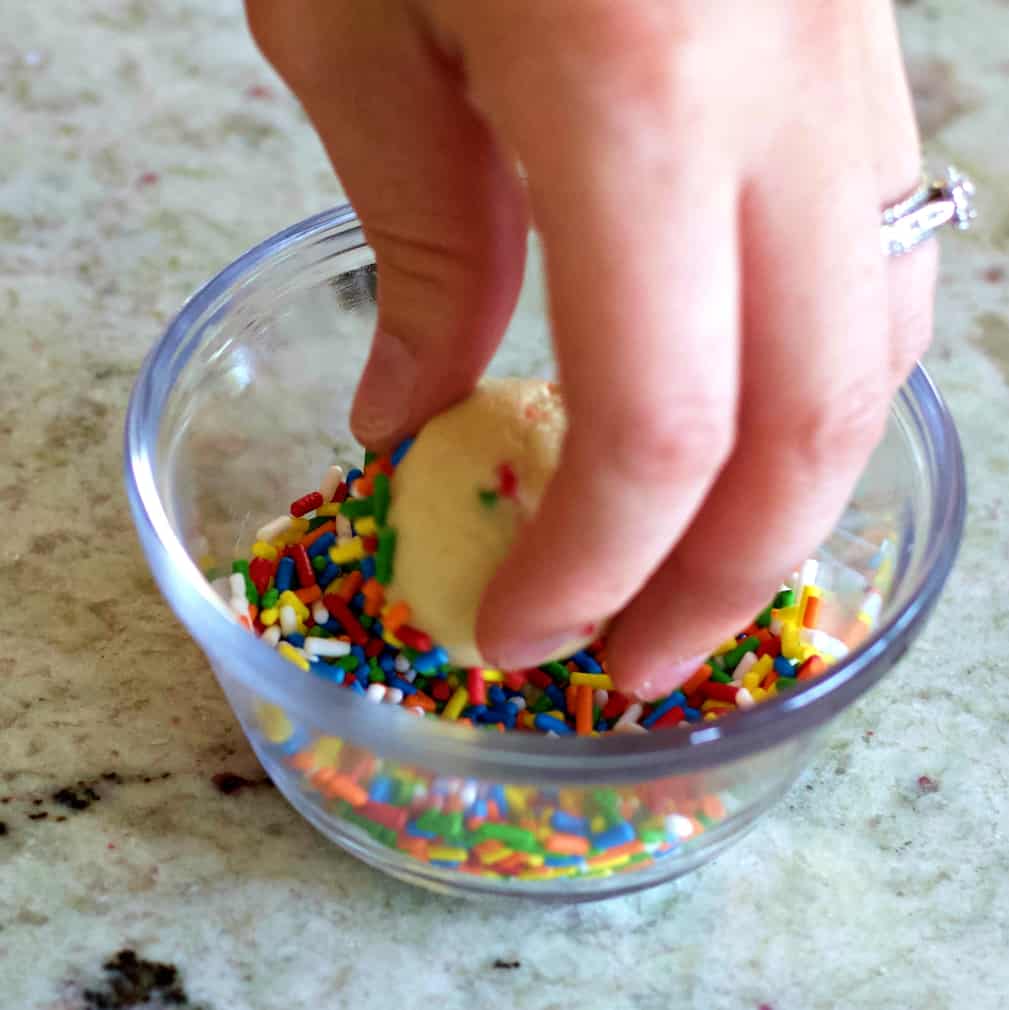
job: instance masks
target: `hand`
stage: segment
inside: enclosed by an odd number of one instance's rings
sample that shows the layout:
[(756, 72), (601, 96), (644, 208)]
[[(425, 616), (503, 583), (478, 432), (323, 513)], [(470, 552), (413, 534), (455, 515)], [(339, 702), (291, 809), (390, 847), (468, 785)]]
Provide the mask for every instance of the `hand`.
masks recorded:
[[(680, 3), (667, 0), (247, 0), (253, 36), (305, 105), (375, 249), (381, 278), (378, 330), (352, 414), (355, 432), (370, 447), (387, 446), (469, 392), (493, 353), (510, 316), (522, 277), (529, 207), (544, 245), (554, 340), (571, 423), (563, 457), (540, 510), (488, 591), (479, 626), (482, 650), (502, 666), (524, 666), (546, 647), (607, 614), (618, 613), (609, 637), (610, 668), (620, 687), (648, 695), (667, 691), (693, 671), (698, 655), (753, 618), (786, 574), (830, 532), (884, 426), (891, 397), (929, 341), (936, 258), (933, 242), (890, 264), (879, 253), (879, 209), (913, 189), (921, 170), (918, 141), (891, 10), (877, 0)], [(528, 174), (527, 192), (512, 169), (517, 158)]]

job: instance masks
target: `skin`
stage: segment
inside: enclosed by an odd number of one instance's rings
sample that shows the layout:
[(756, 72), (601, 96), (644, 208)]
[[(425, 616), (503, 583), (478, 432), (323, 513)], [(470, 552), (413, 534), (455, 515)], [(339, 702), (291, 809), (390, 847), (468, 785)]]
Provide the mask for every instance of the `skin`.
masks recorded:
[(621, 688), (648, 696), (668, 691), (693, 671), (702, 653), (753, 617), (783, 577), (816, 548), (834, 524), (884, 427), (891, 398), (929, 342), (937, 256), (934, 242), (895, 262), (880, 255), (879, 209), (915, 188), (921, 171), (919, 143), (891, 9), (880, 0), (779, 0), (766, 4), (630, 0), (246, 0), (254, 39), (306, 108), (376, 251), (381, 278), (378, 330), (351, 416), (357, 437), (375, 449), (389, 446), (471, 391), (502, 336), (521, 284), (528, 224), (534, 218), (545, 250), (553, 336), (571, 424), (562, 459), (540, 510), (491, 584), (481, 607), (479, 637), (483, 653), (507, 668), (527, 665), (587, 625), (615, 612), (608, 647), (613, 676)]

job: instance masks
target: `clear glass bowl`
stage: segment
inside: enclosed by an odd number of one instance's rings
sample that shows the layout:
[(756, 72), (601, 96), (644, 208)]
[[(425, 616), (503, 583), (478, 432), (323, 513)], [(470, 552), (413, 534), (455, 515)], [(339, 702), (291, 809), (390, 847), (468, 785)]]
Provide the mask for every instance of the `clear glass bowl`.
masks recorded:
[[(917, 369), (897, 398), (884, 442), (871, 460), (844, 519), (819, 552), (821, 580), (830, 591), (833, 633), (843, 635), (875, 584), (883, 602), (873, 633), (827, 673), (742, 714), (651, 734), (559, 739), (457, 726), (377, 704), (292, 665), (237, 625), (202, 573), (247, 555), (255, 529), (317, 483), (324, 468), (334, 461), (358, 462), (360, 451), (348, 431), (348, 409), (366, 354), (375, 315), (375, 263), (351, 208), (341, 207), (291, 227), (242, 256), (192, 297), (150, 354), (138, 378), (126, 421), (126, 478), (133, 514), (149, 563), (167, 600), (206, 654), (261, 762), (290, 803), (325, 835), (364, 861), (406, 881), (447, 892), (522, 895), (551, 900), (588, 900), (648, 887), (689, 871), (734, 841), (787, 790), (807, 762), (826, 723), (876, 682), (907, 650), (936, 601), (957, 552), (965, 511), (965, 478), (959, 441), (950, 416), (924, 371)], [(491, 370), (498, 374), (552, 373), (538, 252), (533, 240), (528, 277), (514, 321)]]

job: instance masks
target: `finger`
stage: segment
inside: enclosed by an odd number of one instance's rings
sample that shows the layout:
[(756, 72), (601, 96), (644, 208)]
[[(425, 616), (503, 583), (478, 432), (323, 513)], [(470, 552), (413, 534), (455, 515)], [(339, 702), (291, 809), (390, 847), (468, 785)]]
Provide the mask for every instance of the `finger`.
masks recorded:
[[(526, 49), (501, 90), (477, 85), (480, 101), (520, 156), (528, 174), (530, 197), (544, 246), (554, 340), (570, 428), (556, 473), (533, 522), (528, 524), (486, 594), (477, 630), (483, 653), (496, 663), (517, 667), (541, 660), (575, 638), (583, 638), (638, 591), (688, 524), (728, 454), (733, 439), (738, 327), (735, 177), (717, 126), (698, 117), (692, 82), (679, 79), (674, 46), (650, 33), (629, 38), (625, 18), (604, 23), (535, 27), (548, 52)], [(668, 137), (691, 137), (691, 147), (710, 156), (679, 157)], [(596, 87), (600, 39), (606, 39), (606, 89)]]
[(464, 98), (458, 70), (442, 57), (401, 2), (337, 3), (327, 0), (298, 0), (282, 5), (263, 0), (248, 0), (248, 12), (255, 39), (304, 104), (375, 249), (379, 276), (377, 328), (372, 349), (354, 404), (352, 422), (356, 436), (371, 448), (383, 448), (416, 431), (428, 418), (468, 393), (493, 354), (513, 309), (523, 274), (527, 225), (523, 194), (513, 171), (500, 155), (485, 124)]
[(782, 165), (802, 165), (802, 171), (770, 178), (766, 172), (751, 181), (743, 202), (744, 342), (739, 437), (734, 453), (697, 518), (658, 574), (619, 618), (609, 637), (608, 654), (614, 679), (626, 689), (653, 695), (668, 692), (689, 674), (669, 660), (703, 653), (754, 618), (798, 559), (812, 554), (836, 522), (868, 457), (883, 431), (892, 385), (889, 357), (885, 265), (879, 251), (877, 190), (870, 164), (849, 164), (838, 186), (831, 150), (810, 152), (778, 145)]

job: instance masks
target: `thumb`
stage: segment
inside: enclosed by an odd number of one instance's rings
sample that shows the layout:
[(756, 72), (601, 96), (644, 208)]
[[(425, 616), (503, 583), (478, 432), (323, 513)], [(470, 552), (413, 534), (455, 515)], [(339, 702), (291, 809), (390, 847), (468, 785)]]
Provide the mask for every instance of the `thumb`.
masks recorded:
[(432, 44), (402, 3), (386, 0), (362, 4), (349, 0), (295, 0), (282, 6), (266, 0), (247, 0), (250, 27), (261, 49), (296, 93), (316, 127), (376, 254), (378, 273), (378, 319), (374, 342), (352, 409), (353, 432), (368, 448), (383, 449), (417, 430), (427, 419), (469, 393), (491, 358), (513, 310), (523, 274), (527, 224), (524, 194), (510, 163), (501, 156), (485, 123), (465, 100), (460, 73)]

